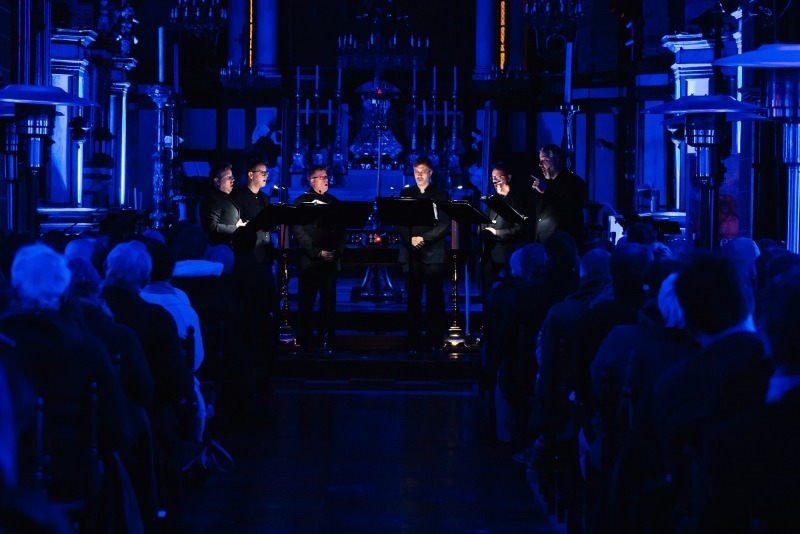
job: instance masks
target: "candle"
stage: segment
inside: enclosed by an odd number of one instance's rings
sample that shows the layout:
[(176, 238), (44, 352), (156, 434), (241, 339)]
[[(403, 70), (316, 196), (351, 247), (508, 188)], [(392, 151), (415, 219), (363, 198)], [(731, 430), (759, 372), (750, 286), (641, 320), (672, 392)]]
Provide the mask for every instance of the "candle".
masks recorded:
[(443, 107), (443, 111), (444, 119), (443, 117), (444, 125), (446, 128), (448, 125), (448, 101), (446, 100), (445, 99)]
[(316, 65), (315, 70), (315, 91), (318, 92), (319, 90), (319, 65)]
[(422, 112), (423, 126), (427, 126), (427, 101), (423, 99), (422, 104)]
[(417, 85), (417, 79), (416, 70), (415, 68), (412, 72), (412, 90), (414, 94), (416, 93)]
[(310, 99), (306, 99), (305, 104), (305, 111), (306, 117), (305, 124), (308, 126), (310, 122)]
[(457, 68), (455, 65), (453, 68), (453, 93), (457, 93)]
[(174, 92), (176, 95), (179, 94), (179, 46), (177, 42), (173, 46), (173, 78)]
[(572, 68), (573, 42), (567, 42), (566, 45), (565, 79), (564, 92), (564, 103), (571, 103)]
[(158, 30), (158, 83), (164, 83), (164, 27), (159, 27)]
[(332, 101), (330, 98), (328, 101), (328, 126), (332, 126)]
[(432, 87), (432, 91), (435, 93), (437, 89), (437, 68), (435, 65), (433, 68), (433, 73), (432, 77), (433, 77)]
[(340, 66), (338, 70), (337, 85), (337, 92), (341, 93), (342, 83), (342, 70)]
[(300, 95), (300, 68), (301, 67), (297, 66), (296, 71), (296, 91), (297, 95)]

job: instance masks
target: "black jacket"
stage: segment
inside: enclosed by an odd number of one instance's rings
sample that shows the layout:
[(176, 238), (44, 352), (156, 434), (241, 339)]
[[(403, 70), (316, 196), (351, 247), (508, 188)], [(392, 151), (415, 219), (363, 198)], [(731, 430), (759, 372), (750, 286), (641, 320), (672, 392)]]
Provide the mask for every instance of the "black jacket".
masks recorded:
[[(432, 226), (398, 227), (398, 231), (403, 239), (403, 245), (399, 254), (399, 261), (408, 265), (409, 252), (411, 248), (410, 241), (412, 236), (421, 236), (426, 244), (420, 249), (416, 249), (411, 252), (418, 255), (424, 264), (430, 264), (445, 263), (447, 259), (447, 250), (445, 238), (450, 228), (450, 218), (441, 210), (437, 210), (437, 216), (436, 223)], [(449, 196), (446, 191), (430, 184), (423, 194), (418, 187), (414, 186), (404, 189), (401, 193), (400, 198), (430, 198), (434, 203), (449, 201)]]
[[(242, 187), (231, 193), (230, 197), (239, 209), (241, 218), (244, 222), (248, 222), (252, 220), (265, 208), (270, 204), (270, 198), (261, 191), (254, 193), (247, 187)], [(256, 236), (255, 239), (254, 252), (257, 260), (260, 262), (268, 260), (272, 257), (272, 247), (271, 238), (269, 230), (265, 230), (259, 229), (255, 230), (249, 229), (250, 232), (254, 231)]]
[(570, 171), (564, 168), (554, 180), (547, 180), (547, 187), (544, 193), (533, 191), (533, 200), (535, 211), (535, 219), (534, 236), (536, 242), (544, 243), (549, 237), (558, 231), (564, 230), (570, 233), (578, 245), (584, 243), (583, 232), (583, 210), (586, 193), (585, 181)]
[[(496, 231), (496, 235), (485, 231), (481, 232), (484, 245), (483, 254), (485, 259), (490, 259), (497, 263), (505, 263), (512, 253), (523, 240), (526, 226), (522, 223), (513, 223), (501, 217), (489, 207), (487, 215), (494, 223), (481, 226), (483, 230), (493, 227)], [(524, 199), (512, 189), (503, 199), (510, 206), (523, 215), (525, 211)]]
[(237, 228), (236, 223), (241, 217), (239, 208), (229, 195), (213, 187), (210, 192), (202, 199), (200, 206), (200, 217), (202, 226), (209, 236), (209, 241), (212, 246), (220, 244), (232, 245), (233, 234)]
[[(317, 220), (305, 225), (292, 225), (291, 231), (302, 248), (301, 260), (301, 267), (317, 262), (324, 262), (319, 256), (322, 250), (335, 251), (337, 267), (346, 245), (346, 230), (342, 228), (325, 227), (317, 224), (321, 221)], [(338, 202), (337, 198), (328, 193), (320, 195), (313, 191), (307, 191), (294, 200), (294, 205), (316, 201), (326, 204)]]

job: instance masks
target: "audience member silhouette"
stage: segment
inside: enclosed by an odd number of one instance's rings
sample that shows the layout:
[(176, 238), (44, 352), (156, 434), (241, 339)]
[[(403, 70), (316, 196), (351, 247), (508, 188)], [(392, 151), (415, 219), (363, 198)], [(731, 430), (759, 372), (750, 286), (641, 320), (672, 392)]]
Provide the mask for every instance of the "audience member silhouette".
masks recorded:
[(796, 266), (770, 280), (767, 284), (763, 319), (772, 350), (771, 356), (775, 366), (766, 390), (766, 396), (756, 401), (752, 410), (720, 423), (707, 430), (700, 456), (694, 470), (694, 527), (701, 532), (800, 532), (800, 517), (796, 512), (797, 482), (800, 478), (800, 464), (795, 460), (800, 446), (800, 428), (796, 416), (800, 408), (800, 300), (800, 267)]
[(539, 369), (535, 386), (533, 410), (527, 429), (532, 436), (539, 436), (534, 443), (539, 443), (527, 451), (524, 460), (532, 466), (540, 456), (543, 448), (553, 444), (558, 436), (563, 436), (563, 431), (573, 412), (570, 406), (573, 402), (581, 402), (581, 399), (569, 400), (576, 390), (580, 374), (579, 369), (583, 333), (578, 327), (583, 316), (588, 310), (591, 303), (610, 282), (610, 254), (603, 249), (593, 249), (584, 254), (580, 262), (580, 285), (578, 290), (569, 295), (561, 302), (555, 304), (550, 308), (542, 325), (536, 353)]
[(697, 251), (675, 281), (675, 288), (688, 329), (702, 349), (691, 358), (684, 358), (665, 372), (657, 382), (654, 391), (654, 406), (659, 442), (677, 499), (675, 512), (679, 518), (688, 512), (687, 498), (690, 487), (691, 460), (699, 445), (703, 429), (708, 425), (762, 404), (765, 397), (771, 367), (765, 358), (763, 343), (756, 333), (753, 318), (754, 301), (752, 289), (733, 262), (717, 253)]
[[(192, 306), (188, 296), (184, 291), (171, 285), (171, 281), (175, 263), (170, 251), (165, 244), (158, 241), (148, 240), (146, 246), (152, 260), (152, 268), (150, 280), (142, 289), (140, 296), (146, 301), (160, 306), (170, 313), (176, 324), (179, 337), (185, 342), (190, 327), (194, 329), (192, 346), (195, 354), (185, 354), (191, 363), (191, 370), (196, 373), (202, 364), (204, 357), (204, 347), (199, 316)], [(195, 416), (197, 420), (193, 433), (193, 440), (202, 441), (203, 429), (205, 424), (206, 408), (199, 382), (195, 377), (194, 382), (195, 399), (197, 410)]]
[[(102, 455), (125, 448), (129, 422), (125, 408), (124, 395), (114, 374), (110, 358), (104, 346), (77, 321), (59, 313), (69, 287), (70, 273), (65, 258), (42, 243), (23, 247), (17, 252), (11, 267), (11, 282), (17, 297), (10, 310), (0, 321), (0, 333), (13, 340), (16, 349), (6, 363), (30, 382), (37, 396), (44, 398), (44, 421), (48, 430), (45, 436), (44, 449), (51, 455), (47, 491), (50, 498), (59, 502), (84, 499), (92, 483), (91, 471), (86, 471), (89, 459), (75, 451), (89, 451), (86, 439), (90, 419), (88, 411), (91, 383), (97, 383), (97, 444)], [(34, 458), (26, 457), (20, 461), (26, 468), (25, 485), (34, 486)], [(36, 449), (32, 441), (19, 450), (25, 455), (32, 455)]]
[(179, 510), (181, 494), (179, 458), (179, 427), (187, 429), (183, 431), (183, 438), (188, 439), (194, 421), (195, 411), (193, 404), (194, 386), (191, 371), (185, 362), (175, 322), (170, 313), (160, 306), (148, 303), (139, 294), (149, 280), (152, 262), (145, 245), (137, 240), (118, 244), (111, 251), (105, 261), (106, 277), (101, 295), (112, 311), (116, 320), (130, 327), (137, 335), (148, 359), (155, 384), (154, 401), (149, 415), (153, 429), (157, 479), (159, 483), (158, 492), (163, 507), (172, 512)]

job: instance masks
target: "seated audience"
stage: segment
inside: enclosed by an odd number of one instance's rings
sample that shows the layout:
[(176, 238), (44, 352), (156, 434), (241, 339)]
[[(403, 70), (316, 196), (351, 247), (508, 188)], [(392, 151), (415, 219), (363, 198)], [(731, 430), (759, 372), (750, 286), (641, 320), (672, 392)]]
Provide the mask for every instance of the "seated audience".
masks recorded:
[(800, 532), (800, 518), (796, 511), (798, 493), (797, 482), (800, 478), (800, 465), (797, 461), (797, 452), (800, 448), (800, 427), (797, 416), (800, 405), (800, 273), (800, 267), (795, 267), (768, 282), (765, 297), (764, 318), (766, 333), (770, 341), (775, 368), (768, 382), (765, 396), (754, 400), (752, 410), (717, 424), (706, 432), (701, 454), (694, 470), (694, 527), (700, 532)]
[(697, 251), (675, 281), (675, 289), (687, 327), (702, 348), (693, 357), (686, 357), (666, 371), (656, 383), (654, 394), (655, 423), (660, 445), (677, 501), (675, 512), (679, 518), (687, 513), (686, 497), (690, 486), (691, 461), (697, 450), (704, 428), (708, 425), (762, 404), (767, 390), (767, 384), (771, 368), (765, 357), (763, 343), (756, 333), (753, 318), (754, 300), (751, 288), (733, 262), (719, 254)]

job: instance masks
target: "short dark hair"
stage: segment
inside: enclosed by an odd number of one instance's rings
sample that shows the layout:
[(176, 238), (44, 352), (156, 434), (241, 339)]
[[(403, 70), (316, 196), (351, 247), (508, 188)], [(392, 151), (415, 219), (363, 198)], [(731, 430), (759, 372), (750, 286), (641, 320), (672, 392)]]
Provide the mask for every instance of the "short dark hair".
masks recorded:
[(658, 239), (658, 234), (654, 225), (650, 222), (636, 222), (627, 228), (626, 232), (627, 238), (627, 242), (632, 243), (636, 243), (648, 245), (655, 243)]
[(770, 280), (767, 284), (764, 295), (763, 319), (773, 358), (776, 364), (800, 367), (800, 329), (797, 325), (800, 321), (800, 266), (795, 266)]
[(327, 167), (324, 165), (313, 165), (308, 167), (306, 177), (309, 180), (314, 173), (320, 170), (326, 171), (327, 174)]
[(654, 260), (652, 249), (648, 246), (636, 243), (624, 243), (617, 246), (611, 253), (609, 268), (615, 299), (638, 299), (643, 301), (645, 297), (645, 274)]
[(233, 165), (229, 162), (218, 162), (210, 166), (209, 177), (212, 181), (217, 178), (226, 170), (232, 169)]
[(695, 251), (690, 257), (686, 266), (676, 279), (675, 290), (687, 324), (691, 329), (708, 335), (715, 335), (742, 322), (753, 310), (754, 301), (751, 288), (745, 282), (740, 271), (733, 262), (717, 253), (706, 251)]
[(257, 167), (262, 165), (268, 168), (268, 166), (264, 160), (259, 158), (255, 158), (257, 159), (252, 159), (247, 162), (246, 167), (246, 173), (254, 172)]
[(153, 281), (165, 281), (172, 278), (175, 265), (175, 260), (173, 255), (167, 245), (153, 239), (147, 239), (145, 243), (152, 260), (152, 268), (150, 278)]
[(564, 164), (566, 155), (562, 149), (558, 145), (552, 144), (544, 144), (539, 150), (539, 155), (544, 154), (550, 158), (557, 167), (560, 167)]
[(492, 170), (497, 170), (501, 172), (506, 178), (506, 183), (511, 183), (511, 176), (510, 169), (506, 163), (502, 162), (495, 162), (491, 167)]
[(412, 168), (417, 166), (426, 165), (429, 169), (433, 170), (434, 166), (430, 158), (426, 156), (418, 156), (412, 163)]

